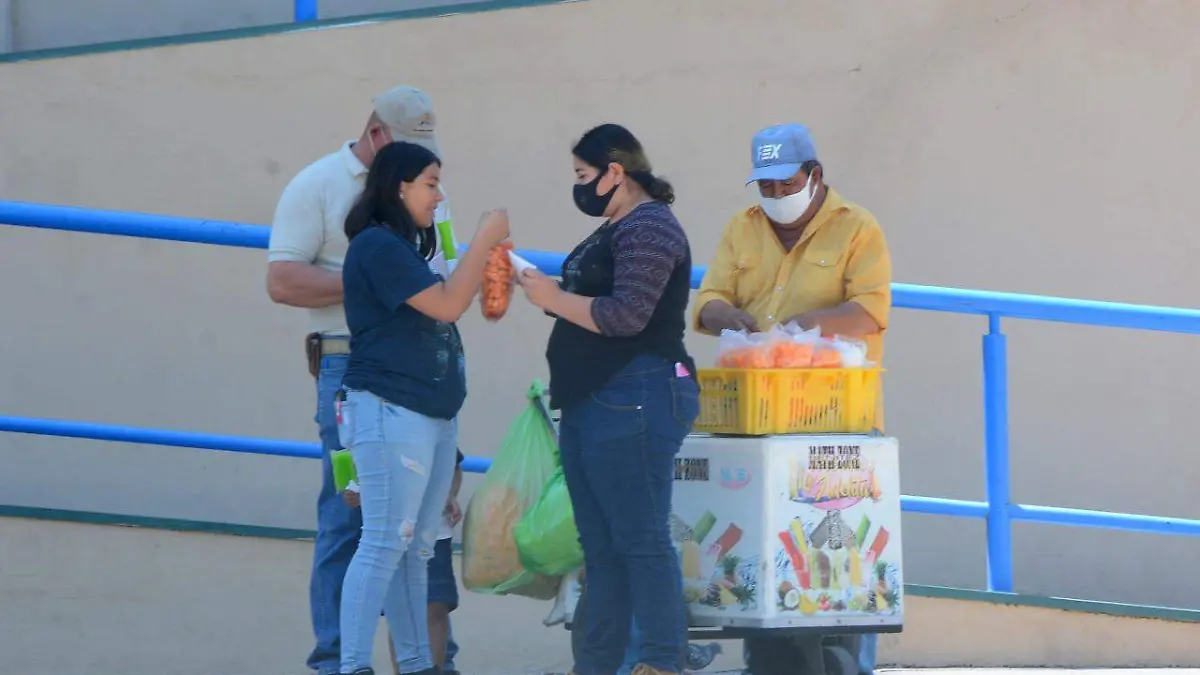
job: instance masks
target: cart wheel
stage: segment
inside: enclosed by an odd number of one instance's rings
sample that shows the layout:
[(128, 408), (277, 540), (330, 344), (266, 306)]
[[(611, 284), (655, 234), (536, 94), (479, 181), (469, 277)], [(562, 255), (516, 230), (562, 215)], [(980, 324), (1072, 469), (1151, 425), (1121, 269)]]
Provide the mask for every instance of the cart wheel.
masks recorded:
[(857, 660), (848, 649), (840, 645), (825, 645), (822, 650), (824, 659), (825, 675), (858, 675), (858, 667)]

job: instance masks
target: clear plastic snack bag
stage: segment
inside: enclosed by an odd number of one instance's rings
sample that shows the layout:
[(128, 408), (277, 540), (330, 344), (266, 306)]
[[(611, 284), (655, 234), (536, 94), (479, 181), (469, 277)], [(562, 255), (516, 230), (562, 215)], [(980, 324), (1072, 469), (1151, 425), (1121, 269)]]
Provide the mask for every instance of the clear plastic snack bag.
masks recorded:
[(867, 347), (865, 341), (836, 335), (833, 340), (833, 347), (838, 351), (842, 368), (863, 368), (869, 365), (867, 358)]
[(772, 328), (771, 349), (773, 367), (785, 369), (790, 368), (807, 368), (812, 367), (815, 350), (821, 339), (820, 328), (816, 327), (806, 331), (793, 322), (781, 327), (777, 326)]
[(726, 328), (721, 334), (719, 341), (717, 363), (722, 368), (755, 369), (768, 369), (773, 367), (770, 351), (770, 336), (765, 333), (749, 333), (743, 330), (734, 331)]

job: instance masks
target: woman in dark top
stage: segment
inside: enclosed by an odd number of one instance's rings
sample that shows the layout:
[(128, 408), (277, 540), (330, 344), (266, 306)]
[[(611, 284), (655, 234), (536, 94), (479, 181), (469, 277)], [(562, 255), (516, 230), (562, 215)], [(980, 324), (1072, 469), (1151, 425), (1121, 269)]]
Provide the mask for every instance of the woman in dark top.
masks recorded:
[(698, 413), (698, 388), (693, 375), (694, 365), (683, 344), (692, 268), (688, 238), (669, 207), (674, 198), (670, 184), (654, 175), (638, 140), (623, 127), (607, 123), (586, 133), (573, 149), (576, 178), (574, 200), (587, 216), (606, 218), (603, 224), (574, 249), (563, 264), (561, 285), (533, 270), (522, 275), (521, 284), (532, 302), (557, 318), (546, 350), (551, 380), (551, 406), (562, 410), (560, 433), (561, 458), (584, 553), (589, 602), (583, 663), (575, 663), (575, 675), (609, 675), (621, 668), (633, 618), (641, 635), (640, 660), (634, 674), (677, 673), (685, 636), (680, 567), (668, 528), (675, 458)]
[(351, 336), (351, 350), (339, 408), (339, 433), (342, 445), (350, 450), (357, 468), (363, 523), (361, 541), (345, 575), (340, 613), (342, 673), (370, 674), (373, 640), (381, 609), (385, 610), (400, 673), (435, 673), (427, 627), (427, 562), (433, 555), (439, 526), (454, 474), (457, 443), (456, 417), (466, 397), (463, 348), (455, 323), (467, 309), (480, 286), (488, 251), (508, 236), (508, 218), (502, 209), (485, 213), (470, 246), (449, 279), (444, 280), (428, 266), (434, 250), (433, 213), (440, 200), (440, 160), (427, 149), (411, 143), (393, 143), (380, 150), (370, 168), (363, 193), (346, 218), (345, 231), (350, 242), (343, 268), (344, 305)]

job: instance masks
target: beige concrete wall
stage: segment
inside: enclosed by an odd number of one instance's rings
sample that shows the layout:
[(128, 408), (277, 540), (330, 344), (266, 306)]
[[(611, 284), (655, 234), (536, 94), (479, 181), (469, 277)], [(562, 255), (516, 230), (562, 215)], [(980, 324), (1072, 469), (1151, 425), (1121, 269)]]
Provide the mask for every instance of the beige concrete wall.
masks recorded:
[[(202, 675), (217, 673), (300, 674), (311, 643), (306, 598), (311, 543), (0, 518), (0, 625), (0, 648), (6, 656), (4, 673), (96, 673)], [(1115, 617), (1064, 611), (908, 596), (903, 634), (882, 636), (879, 665), (930, 668), (953, 666), (990, 667), (1032, 666), (1070, 668), (1119, 667), (1200, 667), (1200, 653), (1194, 647), (1196, 624)], [(452, 615), (454, 631), (462, 649), (457, 664), (462, 671), (484, 675), (567, 672), (571, 664), (569, 634), (561, 627), (542, 627), (551, 604), (517, 597), (492, 597), (463, 591), (460, 608)], [(742, 666), (740, 641), (722, 641), (723, 652), (704, 673), (737, 673)], [(382, 626), (376, 638), (375, 664), (384, 668), (387, 653)]]
[[(449, 194), (464, 235), (482, 208), (508, 205), (520, 246), (563, 251), (591, 226), (570, 204), (569, 144), (592, 123), (627, 123), (644, 141), (657, 168), (675, 181), (697, 259), (709, 258), (725, 219), (754, 198), (742, 185), (750, 134), (763, 125), (794, 118), (812, 125), (832, 184), (879, 215), (891, 242), (898, 281), (1190, 306), (1199, 283), (1193, 159), (1200, 149), (1194, 64), (1200, 56), (1200, 7), (1190, 0), (1134, 1), (777, 0), (597, 0), (555, 6), (0, 66), (0, 198), (267, 222), (281, 187), (302, 166), (359, 132), (371, 95), (401, 81), (425, 87), (439, 106)], [(263, 291), (264, 254), (255, 252), (0, 227), (0, 299), (7, 321), (0, 411), (289, 438), (312, 438), (313, 393), (300, 359), (303, 313), (270, 305)], [(1199, 517), (1192, 488), (1199, 473), (1187, 432), (1200, 369), (1189, 337), (1010, 322), (1014, 498), (1023, 502)], [(316, 466), (300, 461), (0, 436), (0, 496), (8, 502), (310, 527)], [(905, 492), (967, 498), (983, 497), (979, 347), (982, 319), (899, 311), (887, 339), (889, 430), (901, 439)], [(1200, 541), (1020, 525), (1016, 532), (1018, 591), (1191, 606), (1200, 593), (1179, 563), (1200, 555)], [(499, 440), (529, 377), (541, 376), (548, 321), (519, 301), (509, 320), (489, 326), (472, 313), (465, 321), (471, 396), (464, 414), (463, 447), (485, 452)], [(983, 523), (916, 516), (905, 519), (908, 581), (973, 587), (984, 584)], [(702, 362), (712, 357), (713, 341), (695, 336), (690, 343)]]

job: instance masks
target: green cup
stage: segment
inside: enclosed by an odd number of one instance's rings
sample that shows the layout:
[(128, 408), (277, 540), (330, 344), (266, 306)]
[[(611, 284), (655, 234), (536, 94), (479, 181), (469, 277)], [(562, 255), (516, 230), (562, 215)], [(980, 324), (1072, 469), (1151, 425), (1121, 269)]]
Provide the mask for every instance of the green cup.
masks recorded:
[(457, 259), (457, 245), (450, 220), (444, 220), (434, 224), (436, 229), (445, 259), (449, 261)]
[(357, 481), (357, 475), (356, 468), (349, 450), (333, 450), (330, 455), (334, 480), (336, 489), (339, 493), (344, 491), (351, 481)]

